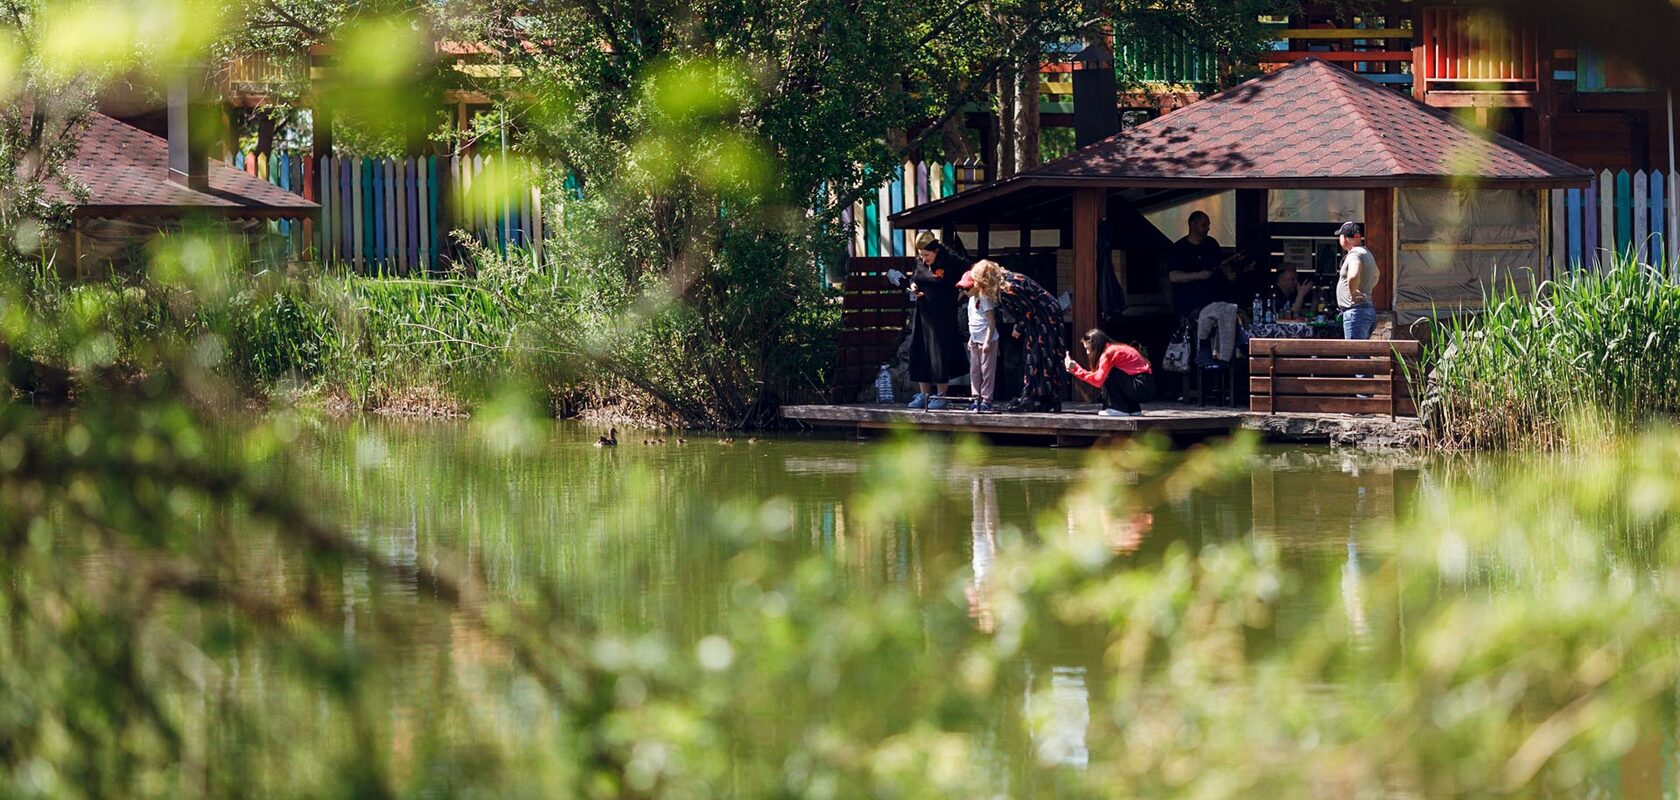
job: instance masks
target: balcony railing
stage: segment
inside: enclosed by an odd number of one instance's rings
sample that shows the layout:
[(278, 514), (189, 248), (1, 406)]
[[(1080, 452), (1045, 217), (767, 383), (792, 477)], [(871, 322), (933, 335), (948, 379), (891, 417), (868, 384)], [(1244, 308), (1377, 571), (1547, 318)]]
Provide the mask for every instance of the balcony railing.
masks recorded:
[(1524, 27), (1510, 25), (1491, 12), (1459, 8), (1425, 8), (1422, 12), (1422, 48), (1417, 61), (1422, 94), (1440, 91), (1534, 91), (1540, 82), (1540, 47), (1535, 32)]
[(302, 56), (290, 53), (263, 53), (244, 56), (228, 63), (225, 74), (226, 87), (234, 91), (257, 92), (266, 91), (285, 84), (302, 80), (307, 77), (306, 65)]

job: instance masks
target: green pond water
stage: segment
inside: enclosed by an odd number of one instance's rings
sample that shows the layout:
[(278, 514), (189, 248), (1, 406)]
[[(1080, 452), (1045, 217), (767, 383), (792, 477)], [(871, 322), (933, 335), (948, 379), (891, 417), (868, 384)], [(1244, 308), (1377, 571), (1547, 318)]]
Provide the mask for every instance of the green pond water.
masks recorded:
[[(992, 636), (996, 621), (985, 588), (1007, 551), (1072, 524), (1060, 501), (1086, 475), (1088, 450), (993, 446), (949, 458), (901, 489), (927, 501), (913, 518), (886, 521), (880, 535), (860, 534), (871, 522), (857, 500), (883, 443), (811, 437), (767, 437), (755, 443), (696, 435), (686, 445), (642, 443), (648, 432), (622, 431), (618, 448), (593, 447), (598, 427), (557, 422), (526, 431), (526, 447), (500, 451), (471, 423), (365, 421), (317, 423), (297, 439), (298, 483), (318, 489), (322, 510), (399, 566), (451, 566), (482, 571), (493, 594), (530, 599), (546, 588), (602, 631), (633, 638), (655, 632), (686, 648), (720, 631), (742, 601), (729, 559), (740, 547), (716, 534), (719, 519), (772, 514), (782, 534), (761, 546), (774, 563), (791, 566), (814, 555), (841, 567), (847, 594), (860, 595), (905, 588), (925, 610), (958, 609), (971, 620), (970, 637)], [(1340, 590), (1286, 596), (1254, 647), (1285, 646), (1326, 615), (1342, 620), (1357, 634), (1368, 627), (1366, 581), (1386, 556), (1365, 531), (1406, 512), (1454, 467), (1411, 455), (1373, 455), (1307, 447), (1265, 447), (1242, 470), (1175, 500), (1103, 524), (1112, 549), (1129, 569), (1151, 570), (1175, 544), (1196, 547), (1257, 537), (1274, 542), (1283, 563), (1303, 579)], [(993, 773), (1000, 794), (1020, 796), (1049, 792), (1042, 767), (1078, 772), (1115, 746), (1089, 736), (1093, 702), (1103, 672), (1102, 631), (1056, 628), (1039, 631), (999, 677), (990, 707), (964, 722), (987, 743), (987, 762), (973, 767)], [(343, 588), (344, 637), (364, 637), (412, 656), (416, 675), (441, 658), (460, 659), (477, 644), (434, 615), (416, 614), (398, 630), (369, 631), (370, 612), (411, 603), (434, 589), (419, 580), (379, 585), (350, 573)], [(1594, 784), (1612, 796), (1661, 797), (1660, 748), (1643, 739), (1616, 774)], [(854, 715), (879, 722), (894, 717), (893, 699), (868, 689), (846, 697)], [(790, 700), (788, 714), (812, 713), (808, 706)], [(399, 686), (391, 702), (405, 703)]]

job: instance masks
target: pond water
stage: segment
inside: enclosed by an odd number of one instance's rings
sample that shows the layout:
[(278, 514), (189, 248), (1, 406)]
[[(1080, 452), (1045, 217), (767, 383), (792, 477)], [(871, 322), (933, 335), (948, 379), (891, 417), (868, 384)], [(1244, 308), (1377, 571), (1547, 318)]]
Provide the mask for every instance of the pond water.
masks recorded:
[[(535, 445), (501, 452), (472, 424), (363, 420), (321, 423), (300, 439), (297, 454), (322, 487), (323, 506), (375, 550), (403, 566), (450, 564), (482, 572), (494, 594), (526, 599), (548, 589), (603, 631), (634, 637), (652, 631), (689, 646), (723, 630), (729, 610), (742, 602), (731, 562), (740, 545), (717, 536), (718, 519), (770, 514), (783, 533), (765, 547), (775, 563), (791, 566), (814, 555), (842, 567), (846, 592), (858, 597), (892, 588), (907, 589), (926, 610), (962, 610), (977, 638), (992, 635), (997, 623), (985, 590), (1002, 555), (1072, 523), (1060, 502), (1087, 475), (1087, 450), (1018, 447), (956, 448), (902, 492), (921, 501), (917, 514), (881, 523), (858, 500), (883, 490), (870, 469), (883, 443), (800, 437), (735, 438), (731, 444), (698, 434), (687, 443), (644, 444), (645, 432), (621, 432), (618, 448), (593, 447), (600, 429), (563, 422), (536, 431)], [(1131, 569), (1150, 570), (1172, 549), (1258, 538), (1275, 543), (1281, 561), (1304, 581), (1339, 587), (1339, 592), (1286, 595), (1257, 645), (1285, 644), (1329, 614), (1357, 633), (1369, 627), (1363, 584), (1387, 555), (1365, 531), (1406, 512), (1442, 468), (1416, 456), (1364, 454), (1309, 447), (1263, 448), (1237, 474), (1102, 524), (1112, 549)], [(1107, 637), (1091, 629), (1057, 628), (1037, 632), (997, 682), (993, 708), (976, 715), (989, 752), (998, 793), (1017, 796), (1045, 792), (1027, 763), (1077, 771), (1114, 746), (1089, 736)], [(344, 636), (356, 638), (370, 609), (406, 602), (431, 589), (418, 582), (380, 588), (350, 576), (344, 587)], [(474, 644), (419, 614), (411, 627), (380, 644), (408, 648), (419, 665)], [(1619, 797), (1659, 797), (1662, 771), (1649, 747), (1598, 786)], [(812, 713), (806, 705), (790, 701), (789, 714)], [(884, 525), (884, 534), (862, 535), (871, 525)], [(846, 700), (867, 708), (870, 696)]]

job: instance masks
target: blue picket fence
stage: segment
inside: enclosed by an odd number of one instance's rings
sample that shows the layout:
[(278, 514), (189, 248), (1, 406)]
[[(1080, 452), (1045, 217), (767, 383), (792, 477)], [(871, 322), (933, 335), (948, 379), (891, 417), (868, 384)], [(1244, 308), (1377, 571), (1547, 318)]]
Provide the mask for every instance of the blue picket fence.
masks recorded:
[(1669, 192), (1676, 178), (1675, 173), (1624, 171), (1612, 173), (1607, 170), (1595, 176), (1588, 188), (1552, 190), (1550, 203), (1553, 264), (1555, 274), (1561, 275), (1580, 269), (1597, 270), (1614, 254), (1633, 253), (1641, 262), (1666, 267), (1676, 263), (1674, 249), (1677, 244), (1675, 208), (1671, 202)]

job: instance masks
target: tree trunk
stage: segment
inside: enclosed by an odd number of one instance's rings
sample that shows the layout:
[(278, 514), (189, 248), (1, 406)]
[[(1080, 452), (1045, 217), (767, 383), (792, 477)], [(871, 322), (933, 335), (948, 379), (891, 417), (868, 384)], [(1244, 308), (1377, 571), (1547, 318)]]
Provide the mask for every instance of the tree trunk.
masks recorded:
[(946, 161), (952, 163), (958, 163), (972, 156), (974, 152), (965, 133), (966, 119), (964, 114), (959, 113), (948, 118), (943, 125), (941, 132), (942, 148)]
[(1040, 54), (1035, 47), (1024, 56), (1020, 65), (1015, 126), (1016, 131), (1016, 167), (1024, 172), (1041, 164), (1040, 133), (1040, 112), (1039, 103), (1041, 78), (1039, 71)]
[(1001, 71), (998, 79), (999, 89), (999, 117), (1001, 128), (998, 144), (998, 178), (1003, 180), (1016, 174), (1016, 110), (1018, 83), (1015, 69), (1011, 66)]

